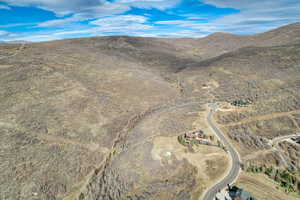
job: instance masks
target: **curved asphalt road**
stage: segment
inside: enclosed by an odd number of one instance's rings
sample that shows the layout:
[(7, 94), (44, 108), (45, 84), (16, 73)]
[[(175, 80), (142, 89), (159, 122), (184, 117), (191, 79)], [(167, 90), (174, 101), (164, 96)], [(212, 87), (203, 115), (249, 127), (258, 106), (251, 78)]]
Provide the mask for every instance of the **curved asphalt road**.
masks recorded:
[(203, 200), (214, 200), (215, 196), (218, 192), (218, 191), (223, 189), (228, 186), (227, 185), (227, 184), (231, 184), (235, 181), (239, 174), (240, 170), (240, 160), (239, 156), (237, 152), (227, 140), (225, 136), (223, 135), (222, 131), (217, 128), (212, 119), (212, 116), (214, 112), (217, 108), (217, 104), (212, 104), (210, 105), (211, 109), (207, 118), (209, 126), (211, 126), (212, 129), (219, 138), (223, 143), (224, 147), (225, 145), (228, 150), (229, 155), (230, 154), (232, 162), (232, 167), (230, 171), (226, 177), (218, 183), (209, 189), (204, 196)]

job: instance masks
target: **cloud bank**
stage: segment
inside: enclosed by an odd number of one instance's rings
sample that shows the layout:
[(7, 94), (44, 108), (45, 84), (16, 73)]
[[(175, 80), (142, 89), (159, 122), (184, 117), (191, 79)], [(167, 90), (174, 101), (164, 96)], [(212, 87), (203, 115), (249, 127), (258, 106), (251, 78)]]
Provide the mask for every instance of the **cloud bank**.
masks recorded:
[(3, 4), (0, 5), (0, 11), (13, 12), (15, 8), (37, 8), (55, 14), (52, 19), (39, 22), (25, 22), (22, 31), (22, 22), (16, 22), (12, 24), (0, 24), (0, 28), (4, 29), (0, 33), (0, 40), (21, 40), (40, 41), (73, 37), (104, 35), (125, 35), (146, 36), (169, 37), (199, 37), (207, 35), (214, 32), (227, 32), (241, 34), (251, 34), (266, 31), (284, 25), (300, 21), (300, 0), (252, 0), (250, 4), (248, 0), (140, 0), (35, 0), (2, 0)]

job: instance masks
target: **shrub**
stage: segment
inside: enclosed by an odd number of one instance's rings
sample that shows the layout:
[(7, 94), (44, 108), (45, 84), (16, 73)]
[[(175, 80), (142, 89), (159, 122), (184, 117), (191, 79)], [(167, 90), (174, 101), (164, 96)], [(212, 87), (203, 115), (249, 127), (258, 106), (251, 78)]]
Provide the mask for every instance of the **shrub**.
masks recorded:
[(184, 136), (183, 135), (179, 135), (181, 136), (178, 136), (178, 142), (184, 146), (189, 146), (190, 142), (189, 144), (189, 141), (185, 140)]

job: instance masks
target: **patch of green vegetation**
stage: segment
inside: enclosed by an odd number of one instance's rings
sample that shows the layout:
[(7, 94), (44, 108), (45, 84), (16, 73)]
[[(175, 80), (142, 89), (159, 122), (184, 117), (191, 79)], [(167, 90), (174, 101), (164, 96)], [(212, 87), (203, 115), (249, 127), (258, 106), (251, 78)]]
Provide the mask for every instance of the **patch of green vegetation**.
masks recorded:
[(183, 135), (179, 135), (181, 136), (178, 136), (178, 142), (184, 146), (189, 146), (191, 144), (190, 141), (186, 140)]
[(274, 168), (272, 166), (268, 167), (264, 165), (262, 166), (249, 165), (244, 169), (248, 172), (255, 173), (263, 173), (278, 183), (279, 183), (280, 187), (282, 187), (286, 193), (295, 193), (300, 196), (300, 180), (298, 175), (296, 174), (300, 172), (291, 172), (287, 170), (283, 170)]
[(248, 99), (244, 100), (233, 100), (235, 101), (231, 102), (231, 105), (235, 106), (244, 107), (248, 106), (248, 105), (252, 104), (252, 101)]
[(83, 193), (81, 193), (79, 197), (79, 200), (83, 200), (85, 198)]
[(195, 145), (199, 145), (200, 143), (199, 141), (195, 139), (189, 140), (185, 139), (184, 135), (180, 135), (179, 137), (178, 135), (178, 142), (184, 146), (188, 146), (192, 145), (191, 146)]

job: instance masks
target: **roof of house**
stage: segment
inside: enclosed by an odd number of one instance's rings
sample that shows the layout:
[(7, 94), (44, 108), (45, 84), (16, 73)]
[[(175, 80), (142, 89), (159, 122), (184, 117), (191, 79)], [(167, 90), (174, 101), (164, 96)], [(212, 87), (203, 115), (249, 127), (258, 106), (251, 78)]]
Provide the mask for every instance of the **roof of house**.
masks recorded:
[(252, 197), (250, 193), (246, 191), (235, 186), (233, 186), (230, 190), (229, 192), (232, 199), (250, 200), (257, 200), (253, 197)]
[(249, 192), (242, 190), (240, 196), (242, 200), (255, 200), (255, 198), (251, 196), (251, 194)]
[(185, 135), (190, 136), (197, 136), (202, 135), (205, 133), (201, 130), (198, 130), (196, 131), (185, 133)]

